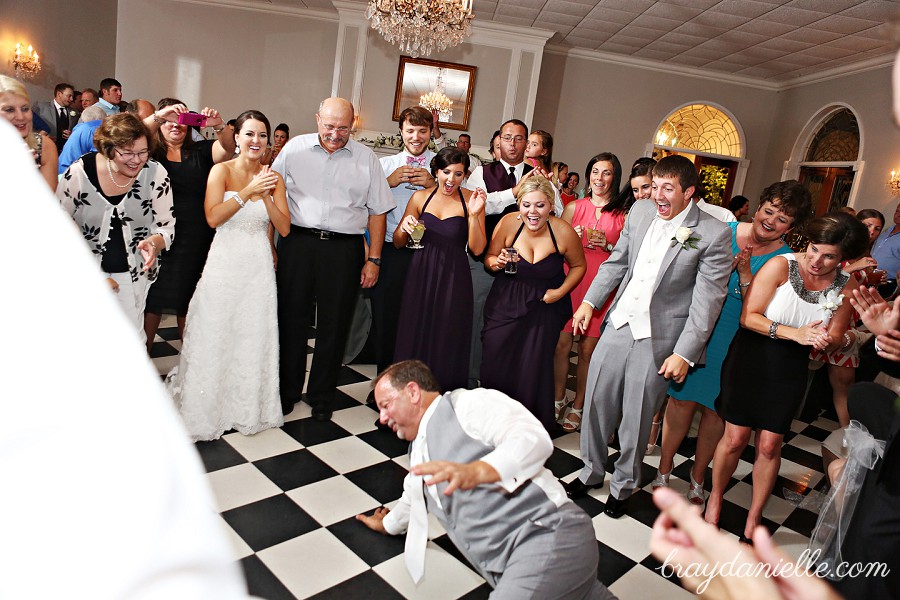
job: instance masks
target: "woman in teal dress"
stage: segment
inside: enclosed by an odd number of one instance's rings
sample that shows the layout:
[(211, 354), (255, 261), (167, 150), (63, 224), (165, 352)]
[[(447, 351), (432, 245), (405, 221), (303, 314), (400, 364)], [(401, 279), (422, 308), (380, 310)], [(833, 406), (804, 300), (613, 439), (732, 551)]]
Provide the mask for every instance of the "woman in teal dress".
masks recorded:
[(686, 497), (694, 504), (702, 505), (705, 499), (703, 489), (706, 469), (711, 461), (717, 444), (724, 431), (724, 422), (715, 411), (714, 404), (720, 392), (722, 364), (739, 326), (743, 297), (753, 276), (767, 260), (777, 255), (792, 252), (783, 240), (784, 235), (804, 222), (811, 213), (811, 200), (809, 192), (796, 180), (773, 183), (762, 192), (758, 208), (751, 223), (726, 223), (732, 230), (732, 250), (735, 255), (732, 273), (728, 283), (726, 300), (706, 348), (705, 363), (691, 368), (684, 382), (670, 384), (669, 397), (664, 420), (660, 464), (652, 488), (667, 486), (673, 465), (674, 455), (687, 433), (698, 405), (702, 410), (696, 453), (690, 476), (690, 487)]

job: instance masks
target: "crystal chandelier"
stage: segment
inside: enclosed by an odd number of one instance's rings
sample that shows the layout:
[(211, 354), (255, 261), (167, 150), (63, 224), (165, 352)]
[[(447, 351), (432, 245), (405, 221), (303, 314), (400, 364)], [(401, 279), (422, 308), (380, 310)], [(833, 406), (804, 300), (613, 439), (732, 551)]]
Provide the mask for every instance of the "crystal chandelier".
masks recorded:
[(452, 117), (452, 106), (453, 102), (446, 96), (443, 78), (444, 69), (439, 68), (434, 90), (425, 94), (420, 97), (420, 105), (426, 108), (430, 111), (436, 111), (439, 117), (439, 121), (449, 122)]
[(371, 22), (371, 27), (377, 30), (388, 42), (397, 43), (401, 51), (407, 53), (413, 57), (429, 56), (436, 46), (439, 52), (459, 44), (468, 33), (468, 29), (473, 17), (472, 10), (473, 0), (369, 0), (366, 16)]
[(16, 78), (31, 78), (42, 69), (38, 53), (34, 50), (32, 45), (26, 45), (22, 43), (16, 43), (14, 56), (12, 61)]

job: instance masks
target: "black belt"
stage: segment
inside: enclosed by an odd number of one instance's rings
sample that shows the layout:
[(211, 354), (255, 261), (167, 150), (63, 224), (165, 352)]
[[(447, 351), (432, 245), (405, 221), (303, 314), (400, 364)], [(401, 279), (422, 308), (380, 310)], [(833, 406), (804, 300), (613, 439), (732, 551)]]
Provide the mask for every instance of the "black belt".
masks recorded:
[(291, 224), (291, 230), (299, 234), (315, 237), (324, 240), (333, 239), (356, 238), (360, 237), (363, 234), (352, 234), (322, 230), (319, 229), (303, 227)]

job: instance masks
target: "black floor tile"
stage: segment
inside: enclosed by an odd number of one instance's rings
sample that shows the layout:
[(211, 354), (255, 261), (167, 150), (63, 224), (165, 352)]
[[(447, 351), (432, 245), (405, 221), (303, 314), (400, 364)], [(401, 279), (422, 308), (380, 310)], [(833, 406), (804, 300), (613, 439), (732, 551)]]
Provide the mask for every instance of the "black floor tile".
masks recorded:
[(791, 445), (786, 445), (781, 448), (782, 458), (796, 463), (811, 469), (819, 471), (824, 471), (822, 457), (811, 453), (807, 451)]
[(803, 429), (800, 434), (812, 439), (823, 442), (832, 432), (810, 425)]
[(195, 447), (199, 453), (206, 469), (207, 473), (249, 462), (242, 455), (223, 439), (219, 439), (213, 441), (196, 443)]
[(337, 472), (306, 449), (303, 449), (260, 460), (254, 463), (257, 468), (284, 491), (288, 491), (335, 476)]
[(344, 544), (371, 567), (373, 567), (399, 555), (404, 552), (405, 536), (386, 536), (369, 529), (366, 525), (352, 517), (343, 521), (330, 525), (327, 529), (332, 533)]
[(247, 581), (249, 594), (267, 600), (294, 600), (295, 597), (262, 562), (255, 554), (242, 559), (240, 563)]
[(168, 342), (162, 341), (164, 342), (154, 342), (151, 347), (149, 354), (150, 358), (159, 358), (163, 357), (174, 356), (178, 354), (178, 350), (172, 346)]
[(642, 489), (638, 489), (631, 497), (628, 501), (626, 511), (627, 515), (647, 526), (652, 527), (660, 511), (653, 502), (652, 497), (652, 493)]
[(287, 422), (283, 425), (282, 430), (305, 446), (308, 447), (332, 441), (350, 436), (351, 434), (332, 421), (316, 421), (310, 417)]
[(374, 572), (369, 570), (309, 598), (316, 600), (335, 600), (368, 599), (388, 600), (405, 598)]
[(342, 366), (338, 376), (338, 381), (337, 385), (340, 386), (370, 381), (370, 379), (351, 368), (346, 366)]
[(221, 513), (223, 518), (254, 551), (259, 551), (318, 529), (320, 525), (293, 501), (283, 494), (274, 496)]
[(581, 459), (573, 455), (558, 448), (554, 448), (553, 452), (546, 462), (544, 466), (548, 469), (558, 478), (563, 477), (581, 469), (584, 465)]
[(403, 491), (403, 481), (407, 473), (406, 469), (393, 461), (385, 461), (343, 475), (358, 487), (384, 505), (400, 498)]
[(802, 509), (797, 508), (785, 520), (782, 525), (806, 537), (810, 537), (815, 527), (818, 518), (818, 514)]
[(485, 583), (459, 598), (459, 600), (487, 600), (490, 596), (493, 590), (489, 584)]
[(598, 549), (599, 553), (598, 564), (598, 578), (604, 585), (608, 587), (634, 567), (636, 563), (631, 559), (618, 552), (612, 548), (598, 541)]
[(358, 435), (357, 437), (369, 444), (390, 458), (394, 458), (408, 454), (409, 445), (409, 441), (401, 440), (394, 431), (377, 429)]

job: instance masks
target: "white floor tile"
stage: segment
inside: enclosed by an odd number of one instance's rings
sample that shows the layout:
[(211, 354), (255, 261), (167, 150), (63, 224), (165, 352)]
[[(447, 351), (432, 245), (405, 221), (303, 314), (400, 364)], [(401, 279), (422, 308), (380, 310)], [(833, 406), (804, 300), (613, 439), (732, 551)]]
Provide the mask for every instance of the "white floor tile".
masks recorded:
[(284, 421), (287, 422), (298, 420), (304, 418), (310, 417), (312, 413), (311, 406), (305, 402), (298, 402), (295, 403), (292, 411), (284, 417)]
[(308, 450), (339, 473), (346, 473), (388, 460), (390, 458), (365, 442), (355, 437), (348, 437), (329, 442), (312, 446)]
[(250, 436), (245, 436), (239, 433), (228, 434), (222, 437), (243, 456), (251, 462), (297, 450), (303, 449), (303, 445), (279, 428), (271, 428)]
[(350, 396), (359, 402), (364, 404), (368, 395), (372, 388), (370, 380), (363, 382), (351, 384), (337, 387), (339, 390)]
[(813, 439), (802, 435), (796, 435), (790, 440), (789, 445), (796, 447), (821, 457), (822, 442)]
[(338, 584), (367, 570), (368, 566), (326, 529), (320, 529), (258, 552), (258, 557), (289, 591), (299, 598), (308, 597)]
[(795, 561), (797, 561), (808, 545), (809, 539), (801, 534), (786, 527), (782, 526), (773, 534), (773, 540), (778, 547), (787, 554)]
[(362, 406), (340, 410), (333, 413), (332, 421), (351, 433), (357, 435), (376, 429), (375, 422), (379, 414), (363, 404)]
[(804, 484), (808, 487), (814, 487), (822, 479), (823, 473), (798, 464), (786, 459), (782, 459), (779, 471), (779, 475), (795, 482)]
[(686, 600), (695, 598), (694, 595), (673, 583), (651, 572), (647, 568), (640, 565), (636, 565), (610, 586), (609, 590), (621, 600), (639, 600), (654, 599), (677, 600), (682, 599)]
[(554, 446), (572, 455), (581, 458), (580, 449), (580, 432), (575, 432), (560, 437), (553, 440)]
[(237, 507), (279, 494), (282, 490), (269, 479), (252, 464), (248, 463), (206, 474), (216, 499), (219, 512), (223, 512)]
[(327, 526), (362, 513), (369, 512), (382, 505), (343, 476), (336, 476), (286, 492), (287, 496), (295, 502), (307, 513), (323, 526)]
[(476, 573), (434, 543), (430, 541), (426, 549), (425, 564), (425, 573), (418, 585), (414, 584), (407, 570), (402, 553), (372, 569), (407, 599), (416, 600), (433, 600), (437, 598), (458, 598), (483, 584), (484, 580)]
[[(377, 366), (373, 364), (355, 364), (351, 365), (348, 365), (348, 367), (356, 371), (362, 375), (370, 379), (374, 379), (377, 375)], [(370, 385), (368, 381), (365, 385)]]
[(602, 513), (592, 519), (596, 537), (600, 541), (636, 562), (640, 562), (650, 554), (649, 547), (651, 528), (626, 515), (618, 519), (611, 518)]
[(179, 364), (180, 356), (178, 355), (173, 355), (153, 359), (154, 366), (156, 367), (157, 371), (160, 375), (167, 375), (173, 368)]

